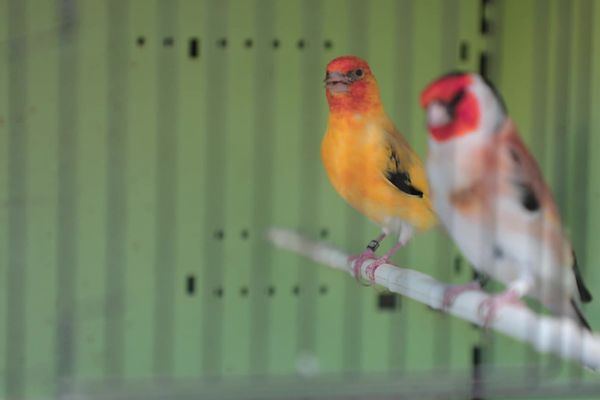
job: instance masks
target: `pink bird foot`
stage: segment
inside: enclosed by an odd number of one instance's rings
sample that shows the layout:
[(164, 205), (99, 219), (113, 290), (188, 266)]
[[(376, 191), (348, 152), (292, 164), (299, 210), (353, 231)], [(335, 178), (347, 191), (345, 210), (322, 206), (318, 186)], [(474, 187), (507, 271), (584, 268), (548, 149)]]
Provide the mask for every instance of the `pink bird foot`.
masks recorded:
[(463, 293), (469, 291), (474, 291), (481, 290), (481, 284), (477, 281), (473, 281), (469, 283), (462, 285), (450, 285), (446, 287), (444, 291), (442, 305), (443, 309), (448, 309), (453, 303), (458, 296)]
[(349, 257), (349, 262), (354, 262), (353, 273), (354, 276), (357, 281), (360, 281), (361, 275), (360, 271), (363, 263), (367, 260), (375, 258), (375, 252), (380, 245), (381, 241), (385, 238), (386, 234), (382, 233), (375, 239), (370, 242), (365, 251), (357, 255)]
[(479, 307), (479, 313), (483, 320), (485, 329), (492, 325), (491, 324), (496, 316), (498, 310), (503, 306), (509, 304), (515, 305), (523, 307), (525, 306), (521, 299), (520, 293), (513, 289), (509, 289), (500, 294), (492, 296), (482, 302)]
[(365, 272), (370, 283), (372, 286), (375, 282), (375, 272), (378, 267), (384, 264), (388, 263), (390, 257), (386, 255), (383, 256), (374, 260), (367, 268)]
[(378, 258), (371, 263), (367, 268), (365, 272), (368, 278), (371, 285), (375, 284), (375, 272), (380, 266), (389, 262), (389, 259), (405, 244), (399, 242), (386, 253), (382, 257)]
[(349, 257), (349, 262), (354, 262), (353, 270), (353, 274), (356, 280), (360, 282), (361, 275), (360, 271), (361, 271), (362, 264), (366, 261), (370, 259), (374, 259), (375, 255), (374, 251), (369, 248), (368, 247), (365, 251), (357, 255)]

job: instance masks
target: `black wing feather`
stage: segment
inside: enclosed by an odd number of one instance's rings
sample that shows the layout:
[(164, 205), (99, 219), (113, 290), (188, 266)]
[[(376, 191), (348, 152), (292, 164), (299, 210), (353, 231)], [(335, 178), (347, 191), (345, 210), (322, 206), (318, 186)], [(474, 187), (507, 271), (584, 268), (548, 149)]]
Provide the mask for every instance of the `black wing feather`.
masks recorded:
[(528, 211), (533, 213), (539, 210), (541, 206), (540, 202), (533, 188), (529, 183), (521, 182), (516, 182), (515, 185), (519, 191), (520, 197), (520, 202), (523, 207)]
[(389, 182), (391, 183), (401, 191), (409, 195), (420, 197), (423, 198), (423, 192), (414, 186), (412, 184), (408, 171), (402, 169), (400, 163), (399, 158), (391, 147), (389, 149), (390, 155), (389, 157), (391, 162), (384, 173)]
[[(539, 210), (541, 206), (538, 196), (530, 182), (524, 181), (519, 178), (514, 180), (513, 184), (517, 191), (519, 198), (519, 202), (523, 208), (529, 212), (533, 213)], [(518, 169), (522, 167), (521, 157), (516, 149), (509, 146), (508, 151), (515, 168)]]
[(571, 297), (570, 302), (570, 303), (575, 313), (579, 323), (583, 327), (587, 330), (591, 332), (592, 331), (591, 327), (589, 323), (579, 308), (579, 307), (575, 301)]
[(581, 302), (585, 303), (589, 303), (593, 298), (591, 294), (585, 285), (580, 271), (578, 265), (577, 259), (574, 251), (572, 252), (574, 261), (573, 264), (573, 269), (579, 294), (580, 296)]

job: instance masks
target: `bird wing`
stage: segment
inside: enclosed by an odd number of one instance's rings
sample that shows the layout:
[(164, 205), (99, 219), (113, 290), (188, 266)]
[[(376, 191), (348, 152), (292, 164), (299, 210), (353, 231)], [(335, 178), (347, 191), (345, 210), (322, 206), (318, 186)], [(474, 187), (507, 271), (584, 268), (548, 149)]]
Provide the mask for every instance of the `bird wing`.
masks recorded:
[(570, 244), (563, 231), (558, 209), (555, 203), (550, 189), (545, 182), (535, 158), (530, 154), (518, 133), (513, 123), (509, 120), (500, 131), (494, 146), (499, 153), (498, 158), (500, 173), (499, 178), (504, 181), (499, 183), (500, 196), (505, 200), (511, 200), (517, 206), (512, 209), (521, 220), (529, 222), (530, 226), (534, 226), (538, 220), (541, 224), (541, 229), (537, 230), (543, 244), (550, 247), (549, 251), (553, 251), (559, 265), (572, 268), (580, 298), (584, 302), (591, 301), (591, 295), (585, 286), (577, 264), (577, 260)]
[(421, 198), (426, 194), (427, 186), (424, 170), (421, 162), (408, 143), (398, 132), (393, 126), (386, 127), (384, 136), (385, 144), (386, 161), (383, 169), (383, 173), (388, 182), (405, 194)]

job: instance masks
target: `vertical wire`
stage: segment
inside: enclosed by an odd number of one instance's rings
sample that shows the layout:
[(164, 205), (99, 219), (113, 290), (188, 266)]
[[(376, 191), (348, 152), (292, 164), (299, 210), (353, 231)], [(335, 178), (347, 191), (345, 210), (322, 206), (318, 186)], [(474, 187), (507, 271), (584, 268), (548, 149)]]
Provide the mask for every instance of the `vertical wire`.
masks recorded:
[[(355, 280), (346, 278), (344, 292), (344, 335), (342, 339), (343, 353), (343, 365), (347, 367), (346, 372), (357, 373), (362, 367), (362, 331), (363, 311), (361, 295), (357, 295)], [(346, 0), (350, 21), (348, 34), (351, 52), (363, 57), (367, 52), (367, 25), (369, 8), (367, 2), (359, 0)], [(346, 234), (346, 243), (351, 247), (359, 243), (362, 251), (367, 243), (361, 243), (364, 239), (365, 225), (365, 219), (351, 207), (347, 207), (345, 218), (346, 222), (345, 230)]]
[[(492, 80), (497, 87), (502, 88), (502, 68), (504, 61), (504, 53), (503, 49), (504, 43), (504, 35), (501, 30), (507, 29), (505, 22), (505, 2), (494, 2), (493, 7), (494, 9), (491, 34), (492, 35), (486, 44), (491, 53), (489, 67), (489, 74), (488, 78)], [(480, 361), (487, 367), (492, 365), (495, 357), (496, 345), (493, 334), (489, 335), (484, 331), (480, 329)], [(493, 237), (486, 238), (482, 235), (482, 240), (488, 240), (495, 239), (497, 215), (494, 213), (492, 224)], [(482, 2), (482, 7), (488, 5), (490, 2)], [(481, 15), (485, 16), (486, 12)], [(493, 268), (497, 267), (494, 264)]]
[(6, 304), (7, 309), (5, 326), (7, 331), (6, 339), (5, 378), (5, 396), (10, 399), (23, 398), (26, 386), (25, 365), (26, 312), (28, 259), (27, 254), (27, 226), (28, 218), (26, 204), (28, 194), (27, 185), (27, 165), (28, 161), (27, 144), (28, 134), (25, 119), (27, 100), (27, 38), (25, 34), (27, 27), (26, 9), (27, 5), (26, 0), (9, 0), (7, 9), (6, 24), (8, 32), (9, 49), (8, 54), (8, 121), (7, 125), (8, 137), (7, 157), (9, 210), (8, 227), (7, 281)]
[[(395, 14), (398, 16), (397, 31), (396, 35), (398, 46), (393, 62), (397, 72), (395, 76), (396, 80), (395, 84), (396, 88), (394, 95), (395, 108), (400, 111), (400, 116), (406, 130), (404, 133), (408, 139), (413, 133), (413, 113), (411, 112), (414, 99), (412, 98), (413, 88), (413, 78), (414, 26), (413, 22), (414, 14), (414, 0), (401, 0), (396, 2)], [(403, 371), (406, 367), (407, 330), (405, 328), (407, 321), (407, 312), (403, 309), (400, 313), (394, 313), (391, 317), (391, 330), (388, 343), (389, 349), (388, 365), (390, 370)], [(408, 255), (406, 249), (402, 249), (398, 263), (403, 264), (402, 259), (406, 260)]]
[(209, 39), (206, 52), (206, 106), (206, 149), (204, 149), (205, 196), (205, 212), (206, 230), (218, 236), (212, 240), (208, 238), (203, 245), (203, 259), (202, 324), (203, 328), (202, 367), (205, 374), (220, 376), (222, 367), (222, 357), (223, 303), (221, 298), (215, 295), (223, 281), (223, 251), (222, 240), (224, 233), (222, 229), (225, 219), (223, 206), (228, 164), (226, 159), (225, 146), (228, 129), (226, 114), (228, 84), (227, 77), (228, 68), (227, 39), (214, 37), (215, 32), (227, 32), (227, 20), (228, 0), (208, 0), (206, 4), (205, 24)]
[(169, 377), (173, 369), (174, 326), (175, 322), (174, 297), (176, 266), (177, 220), (176, 215), (177, 195), (177, 116), (178, 82), (177, 57), (178, 41), (172, 41), (177, 28), (178, 0), (172, 0), (168, 2), (157, 1), (156, 14), (159, 36), (162, 40), (163, 51), (158, 51), (157, 74), (158, 99), (156, 112), (157, 124), (156, 138), (157, 146), (155, 179), (157, 212), (156, 221), (155, 252), (155, 305), (154, 370), (155, 375)]
[(539, 150), (535, 153), (541, 166), (545, 165), (546, 155), (546, 139), (545, 134), (547, 130), (546, 122), (547, 104), (545, 100), (547, 96), (548, 68), (549, 59), (548, 50), (549, 24), (548, 23), (549, 13), (548, 8), (549, 4), (547, 0), (536, 0), (535, 7), (535, 13), (536, 17), (534, 21), (533, 33), (534, 37), (533, 70), (533, 74), (532, 89), (534, 93), (531, 106), (532, 112), (531, 128), (532, 132), (532, 141)]
[[(263, 232), (272, 218), (273, 158), (274, 123), (275, 107), (276, 103), (274, 85), (276, 71), (273, 52), (269, 45), (273, 33), (274, 9), (273, 0), (258, 0), (256, 6), (260, 5), (260, 12), (256, 12), (256, 61), (257, 69), (255, 98), (254, 102), (255, 112), (254, 149), (254, 174), (253, 225), (257, 232)], [(268, 370), (269, 350), (269, 331), (270, 303), (266, 297), (262, 295), (251, 296), (251, 329), (250, 370), (259, 374), (264, 373)], [(271, 275), (272, 247), (262, 240), (254, 240), (251, 252), (251, 288), (259, 288), (269, 281)]]
[(123, 39), (128, 37), (129, 9), (129, 2), (122, 0), (111, 0), (108, 4), (108, 46), (107, 57), (109, 85), (108, 89), (107, 136), (107, 210), (106, 240), (105, 305), (105, 358), (104, 362), (105, 376), (120, 379), (123, 373), (124, 335), (124, 300), (126, 284), (124, 272), (127, 264), (126, 255), (127, 221), (127, 117), (129, 100), (128, 91), (128, 70), (127, 66), (128, 54), (128, 41)]
[(76, 311), (76, 287), (78, 248), (78, 199), (77, 184), (79, 167), (78, 148), (78, 93), (79, 71), (78, 56), (79, 32), (77, 3), (73, 0), (57, 0), (57, 10), (59, 21), (59, 62), (58, 85), (58, 202), (57, 218), (58, 234), (56, 263), (57, 269), (57, 282), (61, 289), (57, 291), (56, 308), (57, 317), (56, 334), (57, 358), (56, 373), (58, 394), (62, 391), (62, 387), (75, 372), (75, 364), (77, 344), (77, 333), (74, 326)]
[[(591, 69), (593, 42), (592, 30), (593, 22), (592, 18), (594, 1), (588, 0), (581, 0), (581, 8), (578, 23), (578, 57), (574, 83), (576, 87), (577, 121), (581, 121), (575, 128), (573, 165), (577, 167), (572, 184), (572, 192), (577, 194), (575, 203), (569, 208), (572, 213), (571, 224), (571, 242), (578, 257), (579, 268), (584, 276), (587, 264), (587, 251), (588, 247), (587, 236), (588, 223), (587, 219), (589, 203), (588, 202), (589, 186), (588, 182), (590, 175), (589, 171), (590, 143), (591, 108), (592, 96), (590, 88), (591, 77)], [(582, 370), (573, 366), (571, 377), (578, 383), (582, 378)], [(575, 297), (580, 296), (576, 290)]]
[[(300, 148), (303, 156), (299, 161), (303, 164), (300, 168), (300, 186), (306, 190), (301, 191), (300, 213), (301, 223), (308, 228), (316, 227), (316, 217), (318, 213), (319, 185), (316, 184), (320, 166), (315, 156), (319, 154), (318, 145), (321, 133), (320, 122), (321, 111), (315, 99), (319, 96), (317, 89), (321, 88), (312, 81), (308, 81), (303, 85), (300, 122), (306, 133), (301, 137)], [(304, 294), (299, 300), (298, 307), (298, 326), (302, 328), (298, 336), (298, 351), (314, 353), (316, 345), (316, 311), (318, 271), (314, 268), (303, 268), (305, 260), (299, 258), (298, 279)], [(305, 77), (319, 76), (321, 68), (317, 52), (319, 48), (317, 44), (321, 35), (320, 0), (305, 0), (303, 8), (303, 17), (304, 32), (307, 38), (307, 44), (302, 63)]]
[[(552, 161), (551, 167), (553, 180), (553, 192), (559, 212), (563, 217), (568, 206), (566, 193), (569, 168), (567, 161), (570, 148), (570, 144), (565, 135), (569, 127), (568, 105), (571, 99), (569, 88), (571, 84), (570, 47), (572, 36), (571, 32), (572, 6), (571, 2), (560, 1), (555, 3), (557, 8), (556, 16), (557, 20), (556, 37), (556, 50), (554, 62), (556, 66), (555, 74), (552, 78), (555, 84), (552, 125), (550, 132), (553, 144)], [(565, 280), (566, 268), (561, 271), (561, 281)], [(566, 293), (559, 293), (561, 297)], [(560, 290), (565, 290), (561, 286)]]
[[(533, 57), (532, 90), (534, 94), (532, 98), (531, 110), (532, 114), (531, 123), (532, 143), (539, 149), (536, 154), (541, 166), (545, 165), (546, 153), (546, 140), (545, 135), (547, 131), (546, 121), (547, 107), (548, 59), (549, 58), (548, 49), (549, 25), (548, 21), (549, 15), (547, 0), (536, 0), (535, 7), (535, 13), (536, 17), (533, 23), (533, 46), (534, 50)], [(539, 374), (540, 358), (537, 352), (533, 349), (528, 348), (525, 352), (527, 360), (535, 360), (532, 371), (527, 377), (531, 379), (536, 379)], [(539, 335), (535, 324), (530, 330), (533, 335)], [(537, 248), (531, 249), (541, 257), (541, 247), (537, 246)], [(544, 229), (541, 225), (539, 229)]]
[(566, 138), (565, 132), (567, 132), (569, 119), (567, 108), (570, 98), (569, 87), (571, 83), (571, 73), (570, 62), (571, 58), (569, 52), (572, 35), (571, 30), (572, 3), (562, 1), (557, 3), (559, 8), (557, 13), (558, 23), (556, 32), (557, 46), (556, 57), (555, 61), (556, 65), (556, 69), (554, 79), (556, 86), (555, 101), (553, 113), (554, 117), (554, 128), (553, 137), (554, 141), (553, 168), (555, 185), (555, 197), (559, 210), (567, 210), (567, 199), (566, 195), (568, 171), (568, 165), (565, 161), (570, 148), (569, 142)]
[[(460, 2), (457, 0), (445, 0), (443, 4), (440, 23), (442, 27), (442, 42), (440, 58), (440, 66), (442, 71), (450, 71), (456, 67), (459, 44), (459, 31), (458, 23), (460, 19)], [(434, 321), (436, 334), (434, 337), (433, 350), (433, 364), (443, 368), (448, 368), (450, 363), (451, 339), (451, 326), (449, 318), (438, 318)], [(435, 264), (436, 266), (436, 275), (444, 281), (448, 281), (453, 267), (452, 250), (448, 238), (443, 235), (437, 235), (434, 246), (436, 250)]]

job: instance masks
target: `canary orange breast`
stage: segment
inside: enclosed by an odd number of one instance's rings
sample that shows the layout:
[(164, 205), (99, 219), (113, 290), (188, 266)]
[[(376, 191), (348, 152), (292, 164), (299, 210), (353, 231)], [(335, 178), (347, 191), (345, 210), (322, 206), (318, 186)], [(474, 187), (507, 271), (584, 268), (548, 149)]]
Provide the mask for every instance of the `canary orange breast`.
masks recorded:
[[(382, 107), (374, 107), (370, 110), (358, 113), (353, 110), (330, 110), (327, 130), (321, 146), (322, 159), (330, 181), (339, 194), (350, 204), (373, 221), (392, 231), (399, 220), (409, 223), (419, 230), (429, 229), (437, 222), (431, 205), (427, 180), (421, 161), (385, 114)], [(409, 194), (401, 190), (386, 176), (386, 172), (400, 166), (411, 185), (421, 191), (422, 195)]]

